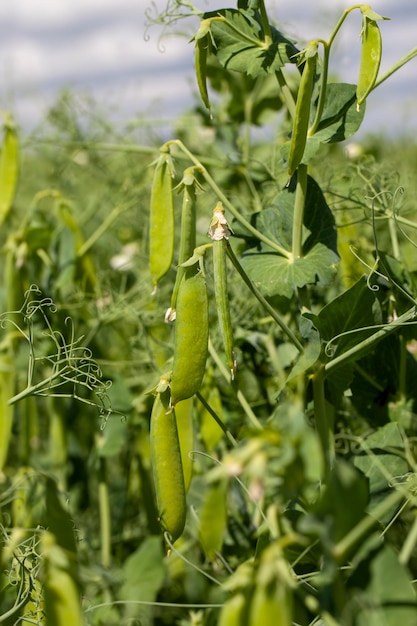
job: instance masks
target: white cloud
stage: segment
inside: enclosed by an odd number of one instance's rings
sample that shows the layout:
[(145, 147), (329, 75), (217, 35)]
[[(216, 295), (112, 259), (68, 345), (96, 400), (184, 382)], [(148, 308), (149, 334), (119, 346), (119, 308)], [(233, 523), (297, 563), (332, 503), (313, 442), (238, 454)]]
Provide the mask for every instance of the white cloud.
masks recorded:
[[(0, 108), (11, 101), (16, 103), (22, 123), (30, 126), (43, 115), (46, 105), (52, 101), (62, 86), (72, 86), (77, 89), (89, 90), (103, 102), (112, 93), (126, 94), (119, 99), (127, 114), (140, 108), (144, 110), (156, 101), (169, 114), (191, 103), (191, 90), (187, 82), (193, 73), (192, 47), (185, 38), (173, 37), (164, 40), (165, 54), (159, 51), (157, 42), (162, 30), (154, 26), (150, 31), (151, 40), (145, 41), (145, 10), (151, 8), (150, 0), (0, 0)], [(267, 8), (285, 33), (296, 37), (300, 42), (319, 37), (327, 38), (342, 12), (352, 4), (344, 0), (289, 0), (278, 3), (267, 0)], [(403, 55), (416, 45), (415, 22), (417, 15), (415, 0), (403, 0), (393, 6), (392, 0), (376, 0), (371, 4), (375, 11), (393, 18), (390, 22), (381, 23), (384, 45), (382, 71), (386, 70)], [(379, 89), (368, 102), (373, 115), (368, 114), (365, 125), (369, 129), (379, 120), (390, 117), (390, 125), (410, 123), (401, 112), (406, 104), (417, 97), (417, 58)], [(348, 16), (336, 41), (333, 69), (337, 70), (343, 80), (354, 82), (358, 72), (360, 14)], [(204, 11), (235, 4), (221, 0), (196, 0), (196, 4)], [(164, 8), (167, 0), (157, 0), (157, 7)]]

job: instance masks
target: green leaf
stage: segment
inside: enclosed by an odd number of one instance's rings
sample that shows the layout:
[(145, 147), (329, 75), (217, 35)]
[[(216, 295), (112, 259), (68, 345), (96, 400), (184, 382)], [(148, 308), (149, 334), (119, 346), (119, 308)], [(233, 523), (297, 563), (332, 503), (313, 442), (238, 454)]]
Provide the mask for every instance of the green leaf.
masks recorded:
[[(126, 560), (123, 567), (123, 573), (124, 581), (120, 591), (120, 598), (127, 601), (135, 601), (154, 602), (161, 587), (165, 576), (164, 557), (160, 538), (156, 536), (151, 536), (146, 538), (140, 547), (130, 556)], [(148, 606), (141, 606), (136, 604), (128, 605), (127, 603), (125, 613), (126, 618), (139, 618), (144, 626), (149, 626), (153, 623), (152, 618), (152, 609)]]
[[(350, 612), (354, 606), (358, 607), (354, 622), (358, 626), (414, 626), (416, 622), (416, 597), (406, 568), (400, 564), (397, 555), (391, 546), (385, 545), (372, 559), (365, 563), (361, 563), (350, 578), (349, 585), (352, 590), (352, 603), (348, 604)], [(353, 616), (349, 612), (349, 621)]]
[[(321, 120), (316, 133), (312, 136), (308, 138), (308, 142), (332, 143), (342, 141), (353, 135), (359, 128), (363, 120), (365, 112), (365, 106), (358, 112), (356, 108), (356, 85), (344, 83), (331, 83), (327, 85), (325, 104)], [(311, 113), (314, 115), (315, 111)]]
[[(270, 296), (279, 295), (290, 298), (295, 290), (306, 285), (319, 283), (323, 286), (327, 285), (334, 277), (336, 265), (339, 259), (337, 252), (337, 235), (333, 216), (317, 183), (309, 175), (307, 186), (307, 199), (304, 214), (304, 229), (303, 257), (293, 261), (271, 251), (269, 247), (263, 244), (255, 249), (250, 248), (243, 254), (242, 263), (247, 273), (264, 295)], [(275, 198), (270, 199), (271, 206), (256, 214), (253, 220), (257, 229), (287, 249), (291, 249), (293, 212), (294, 212), (295, 183), (279, 192)]]
[[(354, 457), (354, 464), (369, 480), (371, 499), (368, 511), (371, 514), (379, 502), (386, 497), (389, 489), (392, 477), (398, 477), (404, 475), (408, 472), (408, 462), (397, 453), (405, 451), (403, 441), (398, 425), (395, 423), (388, 423), (366, 438), (361, 447), (360, 453)], [(394, 511), (385, 514), (383, 519), (377, 518), (382, 523), (386, 523), (392, 516)]]
[(368, 480), (350, 464), (345, 461), (338, 460), (332, 469), (327, 486), (316, 508), (315, 515), (326, 523), (331, 519), (330, 538), (335, 544), (339, 541), (364, 517), (369, 497)]
[(319, 282), (321, 286), (326, 286), (334, 278), (336, 265), (339, 257), (320, 242), (303, 257), (292, 261), (273, 252), (245, 253), (242, 259), (242, 264), (253, 282), (262, 292), (266, 296), (280, 295), (290, 299), (295, 290), (309, 284), (315, 284)]
[(294, 56), (299, 52), (292, 42), (286, 38), (277, 30), (272, 27), (272, 43), (266, 43), (263, 35), (261, 24), (257, 21), (255, 12), (250, 10), (246, 11), (240, 10), (224, 10), (204, 16), (207, 17), (223, 15), (224, 20), (212, 20), (211, 31), (215, 45), (213, 51), (222, 66), (228, 69), (238, 71), (255, 77), (272, 73), (278, 70), (284, 65), (295, 61)]
[(332, 358), (341, 354), (375, 332), (373, 325), (382, 323), (380, 307), (374, 292), (369, 287), (364, 276), (354, 285), (321, 309), (317, 316), (308, 313), (304, 316), (312, 320), (322, 339), (329, 343), (327, 347), (328, 359)]

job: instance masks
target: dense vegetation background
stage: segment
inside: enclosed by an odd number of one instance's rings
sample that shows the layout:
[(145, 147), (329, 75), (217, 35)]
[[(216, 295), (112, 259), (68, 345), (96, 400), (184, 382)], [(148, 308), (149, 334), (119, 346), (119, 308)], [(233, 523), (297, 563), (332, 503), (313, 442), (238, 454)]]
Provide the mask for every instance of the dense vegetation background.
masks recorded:
[[(326, 255), (310, 257), (310, 267), (293, 272), (256, 263), (271, 258), (248, 230), (229, 214), (232, 247), (261, 296), (258, 300), (229, 262), (227, 280), (237, 366), (235, 381), (230, 380), (219, 325), (211, 262), (205, 261), (211, 340), (202, 388), (186, 407), (195, 433), (190, 446), (193, 476), (188, 492), (186, 529), (169, 553), (158, 521), (148, 428), (157, 384), (172, 367), (174, 329), (163, 321), (177, 275), (176, 260), (154, 291), (149, 266), (149, 208), (155, 162), (166, 139), (145, 125), (114, 129), (95, 106), (64, 92), (38, 131), (28, 138), (15, 133), (11, 119), (6, 118), (2, 156), (11, 137), (18, 140), (18, 185), (11, 208), (1, 213), (2, 274), (1, 289), (0, 431), (2, 572), (0, 605), (4, 624), (170, 624), (381, 624), (416, 624), (417, 614), (415, 595), (417, 523), (415, 515), (416, 360), (415, 298), (417, 263), (414, 212), (417, 158), (415, 142), (407, 138), (368, 137), (359, 144), (324, 143), (309, 161), (308, 198), (303, 238), (305, 254), (323, 244)], [(196, 244), (205, 246), (219, 188), (257, 230), (285, 244), (291, 226), (288, 178), (280, 149), (290, 133), (290, 120), (283, 110), (278, 116), (273, 81), (225, 71), (216, 59), (206, 69), (216, 101), (213, 119), (200, 103), (178, 119), (173, 153), (176, 241), (180, 236), (181, 183), (185, 171), (197, 160), (217, 186), (200, 176), (196, 198)], [(302, 356), (271, 314), (271, 309), (304, 345)], [(326, 415), (330, 436), (318, 428), (317, 413)], [(83, 609), (74, 613), (80, 595)]]

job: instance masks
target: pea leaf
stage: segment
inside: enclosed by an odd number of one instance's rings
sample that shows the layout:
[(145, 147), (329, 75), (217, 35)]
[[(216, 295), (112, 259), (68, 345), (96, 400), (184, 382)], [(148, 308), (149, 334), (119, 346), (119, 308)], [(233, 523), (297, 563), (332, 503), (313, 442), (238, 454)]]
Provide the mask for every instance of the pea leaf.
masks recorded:
[[(265, 41), (261, 25), (256, 18), (256, 13), (251, 10), (246, 11), (240, 10), (226, 10), (217, 12), (216, 16), (222, 15), (225, 20), (213, 20), (211, 27), (211, 32), (215, 45), (213, 51), (221, 65), (226, 68), (244, 73), (254, 77), (273, 73), (287, 63), (293, 63), (298, 50), (290, 40), (284, 37), (280, 31), (272, 28), (272, 42), (268, 45)], [(214, 16), (214, 14), (209, 14), (204, 17)]]
[(124, 564), (123, 573), (124, 582), (120, 590), (120, 598), (126, 601), (125, 617), (130, 619), (139, 618), (144, 626), (149, 626), (153, 623), (151, 606), (141, 606), (137, 604), (127, 602), (130, 600), (135, 602), (142, 601), (150, 603), (155, 601), (164, 579), (165, 574), (164, 559), (160, 538), (156, 536), (150, 536), (144, 540), (142, 544), (132, 555), (128, 557)]
[[(408, 462), (397, 453), (403, 451), (405, 446), (397, 423), (388, 423), (366, 438), (365, 442), (361, 445), (361, 452), (354, 459), (355, 466), (359, 469), (367, 476), (369, 480), (371, 499), (368, 510), (371, 515), (376, 506), (386, 497), (389, 490), (391, 481), (393, 476), (401, 476), (407, 473), (408, 469)], [(387, 511), (383, 518), (377, 518), (382, 523), (387, 523), (389, 519), (393, 516), (394, 511)]]
[[(322, 286), (328, 284), (334, 276), (335, 268), (339, 258), (337, 252), (337, 236), (333, 216), (319, 187), (312, 177), (308, 177), (304, 223), (303, 258), (291, 260), (279, 255), (263, 244), (255, 248), (249, 248), (242, 257), (242, 262), (248, 274), (265, 295), (270, 296), (279, 295), (290, 298), (296, 288), (319, 282)], [(257, 228), (286, 249), (291, 248), (295, 182), (290, 187), (281, 191), (269, 201), (273, 205), (258, 213), (254, 221)], [(253, 246), (253, 241), (248, 245)]]
[(356, 284), (322, 308), (317, 316), (308, 313), (304, 315), (313, 321), (314, 325), (320, 333), (321, 338), (327, 342), (332, 341), (329, 359), (344, 352), (356, 344), (361, 340), (375, 332), (375, 328), (368, 328), (382, 322), (380, 308), (374, 292), (368, 286), (365, 278), (361, 278)]
[(303, 257), (292, 261), (273, 252), (245, 253), (242, 262), (246, 271), (257, 287), (267, 296), (280, 295), (291, 298), (296, 288), (300, 288), (308, 284), (314, 284), (318, 282), (323, 286), (327, 285), (333, 279), (335, 272), (335, 266), (338, 261), (338, 255), (319, 242)]
[(327, 85), (325, 104), (321, 120), (317, 131), (313, 136), (308, 138), (308, 142), (332, 143), (342, 141), (353, 135), (359, 128), (363, 120), (365, 109), (364, 104), (358, 113), (356, 106), (356, 85), (344, 83), (331, 83)]

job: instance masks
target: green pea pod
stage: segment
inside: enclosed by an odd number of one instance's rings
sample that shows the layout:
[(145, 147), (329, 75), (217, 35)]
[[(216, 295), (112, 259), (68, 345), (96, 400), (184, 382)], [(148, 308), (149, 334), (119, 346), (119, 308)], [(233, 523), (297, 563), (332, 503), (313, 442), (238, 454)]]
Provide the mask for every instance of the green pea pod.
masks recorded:
[(8, 402), (14, 393), (15, 377), (15, 363), (11, 351), (0, 354), (0, 471), (3, 470), (6, 464), (12, 432), (14, 409)]
[(174, 209), (172, 189), (172, 170), (170, 164), (169, 152), (163, 151), (156, 164), (151, 192), (150, 215), (149, 252), (149, 262), (152, 281), (155, 288), (162, 277), (167, 273), (171, 266), (174, 252)]
[(376, 21), (371, 19), (364, 15), (361, 35), (362, 37), (362, 44), (359, 77), (356, 92), (357, 100), (357, 109), (359, 112), (361, 106), (373, 88), (376, 82), (379, 70), (382, 54), (382, 40), (380, 30)]
[[(220, 613), (217, 626), (247, 626), (248, 622), (248, 599), (247, 595), (244, 591), (240, 591), (231, 596), (223, 606)], [(274, 625), (278, 626), (279, 623), (274, 623)], [(269, 624), (267, 621), (264, 625)]]
[(312, 41), (303, 53), (303, 58), (305, 58), (305, 63), (300, 83), (296, 104), (295, 115), (291, 139), (288, 161), (288, 176), (292, 176), (302, 161), (306, 144), (309, 125), (310, 110), (317, 64), (318, 45), (317, 41)]
[(209, 38), (207, 34), (206, 36), (196, 39), (195, 54), (195, 66), (197, 83), (200, 95), (205, 106), (210, 112), (211, 108), (207, 86), (207, 58), (209, 43)]
[(249, 622), (249, 626), (263, 626), (266, 624), (278, 624), (281, 626), (292, 626), (292, 606), (291, 597), (284, 585), (278, 581), (275, 581), (269, 585), (257, 585), (254, 591), (250, 607)]
[(214, 215), (210, 227), (209, 234), (213, 241), (213, 271), (215, 298), (220, 330), (222, 338), (228, 365), (233, 381), (236, 367), (235, 358), (233, 347), (233, 334), (227, 284), (226, 249), (227, 243), (230, 233), (221, 203), (218, 203), (214, 211)]
[(184, 479), (180, 447), (174, 411), (169, 410), (168, 404), (165, 400), (165, 394), (156, 394), (151, 414), (150, 429), (151, 463), (161, 528), (169, 534), (173, 543), (182, 535), (184, 529), (186, 516), (186, 505)]
[(176, 307), (176, 314), (174, 348), (174, 357), (171, 380), (171, 405), (175, 406), (179, 401), (187, 399), (199, 391), (204, 375), (208, 349), (208, 329), (209, 325), (208, 312), (208, 299), (205, 278), (200, 270), (196, 275), (192, 266), (186, 272), (179, 286)]
[(42, 536), (42, 557), (44, 569), (44, 597), (46, 622), (48, 626), (82, 626), (84, 622), (81, 608), (79, 588), (74, 576), (74, 564), (71, 560), (71, 554), (57, 543), (56, 536), (49, 532), (45, 532)]
[(185, 170), (181, 181), (177, 188), (182, 191), (183, 195), (181, 218), (181, 228), (179, 252), (177, 276), (172, 294), (170, 314), (171, 319), (176, 308), (176, 302), (179, 286), (185, 272), (185, 267), (182, 265), (193, 255), (196, 244), (196, 190), (202, 188), (196, 179), (194, 172), (196, 168), (193, 166)]
[(205, 553), (208, 559), (214, 560), (217, 552), (221, 552), (227, 521), (227, 510), (226, 506), (227, 486), (227, 481), (223, 480), (218, 483), (211, 484), (208, 488), (200, 514), (199, 530), (200, 540)]
[(193, 462), (189, 455), (194, 448), (194, 427), (193, 423), (194, 401), (193, 396), (176, 404), (175, 409), (175, 416), (178, 434), (181, 456), (184, 480), (185, 490), (187, 493), (191, 483), (193, 468)]
[(4, 222), (11, 208), (17, 187), (18, 175), (18, 156), (19, 150), (18, 143), (18, 139), (14, 124), (10, 115), (4, 114), (5, 118), (4, 127), (4, 136), (0, 159), (0, 225)]

